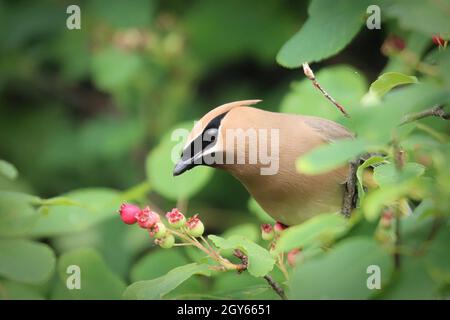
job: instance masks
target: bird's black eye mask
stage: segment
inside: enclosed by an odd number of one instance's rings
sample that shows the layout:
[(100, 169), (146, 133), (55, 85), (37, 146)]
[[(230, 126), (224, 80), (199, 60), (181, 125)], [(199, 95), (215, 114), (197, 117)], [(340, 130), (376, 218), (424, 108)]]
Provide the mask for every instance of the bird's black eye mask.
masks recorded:
[(188, 170), (198, 165), (203, 164), (202, 155), (204, 151), (212, 147), (216, 144), (218, 133), (219, 128), (222, 120), (228, 112), (219, 115), (212, 119), (205, 127), (201, 134), (196, 137), (183, 151), (180, 159), (176, 165), (173, 172), (174, 176), (179, 175)]

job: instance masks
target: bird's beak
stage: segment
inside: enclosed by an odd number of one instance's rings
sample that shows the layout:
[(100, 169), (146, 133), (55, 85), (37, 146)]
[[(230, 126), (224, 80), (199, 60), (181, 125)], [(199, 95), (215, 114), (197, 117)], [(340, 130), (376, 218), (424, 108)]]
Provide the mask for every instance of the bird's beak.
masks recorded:
[(173, 172), (173, 176), (177, 176), (180, 175), (186, 171), (189, 170), (194, 167), (193, 161), (192, 158), (186, 160), (180, 159), (175, 166)]

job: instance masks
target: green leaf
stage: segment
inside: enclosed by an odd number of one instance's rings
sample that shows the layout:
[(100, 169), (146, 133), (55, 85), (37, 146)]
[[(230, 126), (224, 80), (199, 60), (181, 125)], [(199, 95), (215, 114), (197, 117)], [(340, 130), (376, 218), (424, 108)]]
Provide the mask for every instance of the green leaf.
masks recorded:
[(60, 280), (65, 284), (70, 281), (69, 277), (75, 275), (67, 271), (69, 266), (75, 265), (80, 268), (81, 289), (74, 289), (70, 290), (64, 286), (63, 294), (68, 294), (75, 299), (121, 299), (122, 293), (125, 288), (125, 283), (116, 274), (111, 271), (100, 256), (95, 250), (88, 248), (81, 248), (61, 255), (58, 264), (58, 269)]
[(384, 14), (388, 17), (397, 19), (401, 27), (407, 30), (413, 30), (418, 31), (429, 36), (440, 33), (443, 34), (450, 32), (450, 12), (449, 14), (450, 6), (447, 1), (441, 1), (437, 2), (432, 0), (409, 0), (387, 1), (385, 0), (381, 2), (382, 6), (382, 14)]
[(145, 300), (162, 299), (167, 294), (176, 288), (182, 283), (187, 280), (195, 274), (208, 275), (210, 274), (209, 266), (206, 264), (200, 264), (192, 263), (174, 269), (170, 271), (165, 275), (155, 279), (136, 282), (127, 287), (123, 295), (125, 299), (134, 299)]
[(33, 202), (39, 200), (39, 198), (22, 193), (2, 191), (0, 194), (0, 236), (16, 237), (28, 235), (36, 222), (39, 218), (39, 215), (32, 205)]
[(359, 166), (357, 170), (358, 190), (358, 195), (360, 200), (362, 200), (365, 196), (365, 194), (363, 182), (363, 174), (365, 169), (371, 166), (382, 163), (386, 161), (383, 157), (375, 156), (366, 160)]
[(185, 141), (180, 141), (172, 140), (172, 132), (185, 135), (189, 132), (187, 128), (191, 128), (193, 122), (186, 122), (176, 126), (173, 130), (169, 130), (167, 134), (163, 136), (159, 145), (153, 150), (149, 154), (147, 158), (146, 165), (147, 177), (154, 190), (167, 198), (172, 200), (185, 199), (189, 198), (201, 190), (212, 177), (213, 169), (203, 166), (199, 166), (179, 176), (173, 177), (173, 169), (175, 165), (176, 158), (180, 155)]
[(450, 252), (448, 246), (450, 242), (450, 227), (449, 223), (448, 218), (437, 235), (432, 241), (428, 251), (426, 255), (426, 262), (432, 276), (437, 282), (443, 283), (450, 284)]
[(384, 288), (389, 281), (393, 267), (393, 260), (389, 253), (379, 246), (376, 241), (370, 238), (360, 237), (343, 240), (330, 251), (320, 256), (316, 259), (312, 259), (298, 265), (293, 271), (289, 283), (290, 290), (289, 294), (289, 298), (294, 299), (366, 299), (372, 296), (378, 290), (370, 290), (367, 286), (367, 281), (371, 274), (367, 272), (369, 266), (374, 265), (379, 266), (381, 273), (381, 288)]
[(381, 299), (394, 300), (410, 300), (437, 299), (437, 284), (432, 280), (424, 262), (424, 259), (413, 257), (403, 256), (402, 259), (401, 270), (395, 274), (392, 281), (382, 293), (380, 297)]
[(382, 187), (383, 186), (395, 184), (411, 179), (421, 176), (425, 171), (425, 167), (418, 163), (406, 163), (402, 169), (403, 170), (397, 170), (394, 164), (391, 163), (378, 166), (374, 169), (373, 177), (377, 184)]
[(50, 247), (42, 243), (32, 241), (23, 239), (3, 239), (0, 243), (0, 274), (5, 278), (25, 283), (34, 284), (42, 283), (49, 279), (54, 270), (55, 260), (55, 256)]
[(273, 268), (275, 261), (269, 252), (265, 249), (255, 243), (250, 241), (246, 237), (236, 235), (226, 239), (213, 235), (209, 235), (208, 238), (213, 242), (215, 246), (221, 249), (240, 249), (247, 255), (248, 259), (248, 269), (249, 273), (255, 277), (260, 277), (264, 276), (270, 272)]
[(0, 281), (0, 300), (44, 300), (45, 298), (37, 289), (31, 286), (11, 281)]
[(397, 72), (387, 72), (378, 77), (377, 80), (372, 83), (369, 89), (369, 94), (379, 98), (383, 96), (392, 89), (397, 86), (401, 85), (414, 83), (418, 83), (418, 79), (414, 76), (410, 76)]
[[(84, 230), (101, 221), (116, 214), (121, 201), (119, 193), (110, 189), (93, 188), (91, 189), (83, 189), (72, 191), (63, 195), (64, 203), (63, 205), (58, 201), (48, 208), (48, 213), (39, 217), (31, 231), (31, 235), (40, 237), (45, 236), (52, 236), (66, 234), (72, 232), (76, 232)], [(68, 198), (70, 201), (70, 205), (67, 205)], [(80, 205), (73, 205), (75, 203)]]
[(153, 279), (162, 276), (167, 273), (167, 271), (179, 266), (189, 263), (185, 255), (181, 252), (182, 248), (173, 248), (170, 250), (159, 250), (153, 251), (147, 254), (137, 261), (135, 265), (131, 268), (130, 277), (133, 282), (144, 280)]
[(256, 278), (245, 272), (241, 274), (236, 279), (236, 274), (233, 272), (226, 272), (220, 274), (214, 278), (213, 288), (211, 290), (214, 296), (218, 296), (227, 299), (251, 299), (274, 300), (279, 299), (279, 297), (268, 285), (266, 281), (260, 278)]
[(393, 131), (397, 129), (405, 114), (421, 111), (432, 106), (446, 103), (450, 98), (450, 92), (444, 90), (435, 83), (423, 81), (413, 86), (404, 86), (393, 91), (375, 104), (360, 108), (353, 109), (350, 120), (347, 126), (353, 132), (361, 139), (365, 139), (372, 146), (377, 147), (385, 144), (392, 140)]
[(86, 4), (87, 7), (86, 12), (89, 14), (93, 14), (93, 17), (96, 23), (106, 23), (116, 28), (122, 28), (126, 30), (135, 30), (132, 28), (141, 27), (148, 27), (152, 20), (155, 10), (156, 1), (136, 0), (127, 3), (119, 2), (113, 2), (106, 0), (95, 0), (97, 1), (90, 2)]
[(309, 219), (301, 224), (290, 227), (281, 233), (280, 237), (277, 241), (275, 252), (278, 253), (290, 251), (291, 249), (298, 248), (304, 249), (310, 246), (320, 246), (333, 240), (343, 235), (348, 229), (348, 220), (340, 214), (322, 214)]
[(305, 62), (317, 62), (336, 54), (348, 44), (358, 32), (365, 21), (366, 10), (368, 5), (368, 1), (341, 1), (315, 0), (311, 2), (308, 11), (309, 17), (298, 32), (282, 47), (277, 56), (277, 62), (283, 66), (291, 68), (298, 67)]
[(248, 223), (246, 224), (241, 224), (233, 227), (227, 230), (223, 233), (222, 237), (227, 238), (235, 235), (244, 237), (250, 241), (257, 242), (260, 238), (260, 231), (256, 225), (252, 223)]
[(120, 220), (119, 215), (115, 214), (100, 223), (94, 225), (85, 230), (78, 232), (63, 234), (56, 236), (51, 239), (51, 244), (58, 252), (63, 253), (85, 247), (93, 248), (97, 250), (111, 270), (122, 277), (128, 277), (130, 266), (138, 254), (151, 246), (151, 242), (148, 237), (148, 233), (144, 232), (139, 228), (134, 228), (125, 224)]
[(265, 211), (256, 201), (255, 199), (251, 197), (248, 202), (247, 206), (250, 212), (256, 216), (261, 222), (265, 223), (274, 224), (276, 221), (267, 213)]
[(409, 180), (398, 184), (392, 185), (388, 185), (382, 188), (375, 190), (366, 196), (365, 200), (362, 204), (362, 208), (365, 216), (367, 220), (371, 221), (375, 221), (378, 217), (383, 207), (391, 205), (396, 201), (401, 198), (407, 195), (411, 192), (420, 189), (420, 184), (418, 180)]
[(15, 180), (17, 177), (18, 176), (18, 172), (16, 168), (10, 163), (4, 160), (0, 159), (0, 174), (11, 180)]
[[(326, 91), (345, 107), (349, 114), (353, 114), (353, 109), (359, 107), (359, 102), (367, 90), (368, 86), (367, 82), (363, 75), (359, 70), (347, 65), (337, 65), (322, 69), (316, 73), (316, 77), (320, 83), (326, 90)], [(345, 124), (347, 120), (333, 105), (329, 100), (325, 98), (321, 92), (314, 87), (309, 79), (304, 78), (302, 81), (296, 81), (292, 83), (289, 91), (282, 101), (280, 107), (280, 112), (316, 116), (336, 121)]]
[(350, 160), (351, 160), (366, 150), (366, 142), (361, 139), (343, 139), (327, 144), (321, 145), (297, 159), (296, 165), (299, 172), (312, 175), (324, 173), (340, 167), (346, 164)]

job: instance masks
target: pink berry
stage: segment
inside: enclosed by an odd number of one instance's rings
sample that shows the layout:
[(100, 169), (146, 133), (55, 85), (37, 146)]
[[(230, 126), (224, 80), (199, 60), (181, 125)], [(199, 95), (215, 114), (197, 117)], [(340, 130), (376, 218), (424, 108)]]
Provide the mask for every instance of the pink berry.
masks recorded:
[(385, 228), (389, 228), (392, 224), (392, 221), (394, 216), (392, 211), (390, 210), (386, 210), (382, 215), (380, 222), (381, 226)]
[(123, 203), (120, 207), (119, 213), (123, 222), (127, 224), (132, 224), (136, 223), (137, 219), (136, 216), (141, 210), (140, 208), (136, 206), (131, 204), (127, 204)]
[(198, 214), (197, 214), (190, 218), (189, 218), (186, 224), (188, 230), (187, 230), (190, 235), (194, 237), (199, 237), (203, 235), (204, 231), (204, 226), (203, 224), (198, 217)]
[(270, 241), (272, 240), (274, 236), (274, 232), (273, 227), (269, 224), (262, 224), (261, 227), (261, 235), (263, 239), (263, 240)]
[(288, 264), (292, 267), (294, 267), (296, 264), (297, 256), (300, 252), (300, 249), (296, 248), (297, 249), (293, 249), (287, 254), (287, 258)]
[(289, 227), (283, 224), (284, 223), (276, 222), (274, 226), (274, 230), (276, 234), (279, 234), (280, 233), (287, 228)]
[(169, 224), (175, 228), (179, 228), (183, 226), (185, 224), (186, 220), (185, 216), (176, 208), (173, 208), (171, 212), (167, 212), (166, 215), (167, 221), (168, 219)]
[(149, 207), (146, 207), (138, 213), (136, 217), (138, 223), (141, 228), (148, 229), (152, 228), (156, 223), (160, 221), (159, 215), (155, 212), (151, 211)]

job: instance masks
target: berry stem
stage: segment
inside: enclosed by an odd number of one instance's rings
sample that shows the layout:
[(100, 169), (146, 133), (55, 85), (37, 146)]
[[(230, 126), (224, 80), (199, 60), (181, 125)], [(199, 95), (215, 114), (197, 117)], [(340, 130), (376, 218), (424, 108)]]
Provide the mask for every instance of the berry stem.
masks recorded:
[(277, 264), (278, 267), (282, 272), (286, 280), (289, 280), (289, 274), (284, 263), (284, 253), (282, 253), (278, 255)]

